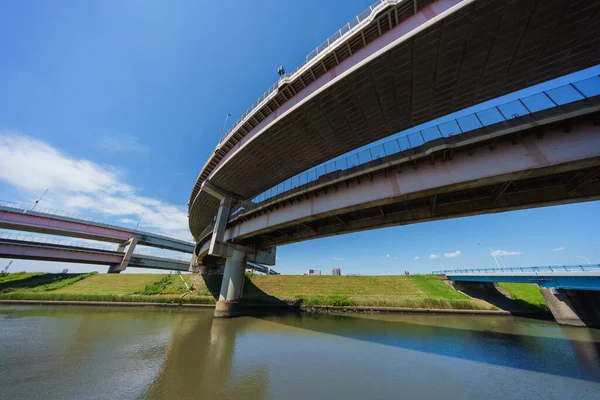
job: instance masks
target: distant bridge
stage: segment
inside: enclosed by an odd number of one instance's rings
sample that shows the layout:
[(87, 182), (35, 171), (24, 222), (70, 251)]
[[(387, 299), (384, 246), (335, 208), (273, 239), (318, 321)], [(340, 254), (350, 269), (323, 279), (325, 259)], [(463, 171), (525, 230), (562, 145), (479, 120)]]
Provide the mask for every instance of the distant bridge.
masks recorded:
[[(82, 243), (71, 245), (63, 244), (59, 241), (40, 237), (30, 237), (25, 240), (15, 239), (21, 235), (0, 236), (0, 258), (16, 258), (37, 260), (71, 262), (110, 265), (109, 272), (114, 273), (122, 272), (128, 267), (133, 267), (185, 271), (190, 270), (190, 259), (186, 260), (138, 254), (134, 252), (137, 245), (141, 245), (193, 254), (194, 243), (149, 232), (108, 224), (53, 210), (32, 210), (24, 204), (0, 201), (0, 229), (12, 230), (47, 234), (113, 243), (119, 243), (118, 248), (114, 251), (98, 245), (94, 248), (87, 247)], [(277, 272), (259, 263), (253, 263), (248, 269), (267, 274), (277, 274)]]
[(188, 253), (192, 253), (194, 249), (194, 243), (149, 232), (104, 223), (80, 217), (72, 216), (66, 213), (60, 213), (54, 210), (50, 211), (31, 210), (23, 204), (0, 201), (0, 229), (7, 229), (40, 233), (117, 243), (121, 243), (135, 237), (140, 245), (153, 247)]
[[(178, 271), (189, 271), (190, 260), (172, 258), (132, 252), (123, 252), (116, 249), (110, 249), (106, 246), (77, 244), (59, 240), (37, 237), (26, 240), (0, 237), (0, 258), (24, 259), (31, 260), (106, 265), (113, 266), (122, 264), (125, 257), (128, 267)], [(248, 263), (247, 268), (262, 273), (274, 275), (278, 273), (268, 267), (255, 263)], [(10, 235), (16, 237), (21, 235)]]
[(593, 265), (558, 266), (536, 267), (499, 268), (491, 269), (462, 269), (456, 270), (434, 271), (433, 274), (444, 274), (452, 281), (475, 282), (503, 282), (526, 283), (534, 283), (544, 288), (553, 289), (591, 290), (600, 291), (600, 264)]
[(600, 264), (588, 265), (533, 267), (504, 268), (488, 269), (468, 269), (437, 271), (433, 274), (444, 275), (460, 290), (493, 290), (493, 285), (497, 282), (530, 283), (539, 285), (542, 293), (551, 312), (559, 323), (568, 325), (600, 327)]

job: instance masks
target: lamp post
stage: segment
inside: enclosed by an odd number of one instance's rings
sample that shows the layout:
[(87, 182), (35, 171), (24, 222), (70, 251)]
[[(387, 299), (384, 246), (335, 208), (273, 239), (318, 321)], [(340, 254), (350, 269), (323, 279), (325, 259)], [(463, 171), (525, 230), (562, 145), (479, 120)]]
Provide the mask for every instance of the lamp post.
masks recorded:
[(46, 189), (42, 195), (39, 199), (37, 199), (32, 207), (29, 211), (33, 211), (38, 204), (42, 199), (48, 191), (50, 189)]
[(229, 113), (228, 112), (224, 122), (223, 126), (221, 130), (221, 136), (220, 134), (219, 144), (223, 140), (228, 119), (232, 115)]
[[(498, 260), (499, 257), (497, 257), (492, 249), (493, 248), (488, 248), (490, 251), (490, 255), (493, 257), (496, 264), (499, 269), (501, 269), (502, 268), (499, 263)], [(478, 246), (481, 246), (481, 244), (477, 243)], [(504, 265), (503, 261), (501, 260), (503, 265)]]
[(141, 221), (144, 214), (144, 213), (143, 211), (139, 219), (135, 228), (136, 232), (139, 226)]
[(586, 257), (580, 256), (574, 256), (574, 258), (580, 258), (584, 260), (590, 265), (591, 265), (591, 262)]

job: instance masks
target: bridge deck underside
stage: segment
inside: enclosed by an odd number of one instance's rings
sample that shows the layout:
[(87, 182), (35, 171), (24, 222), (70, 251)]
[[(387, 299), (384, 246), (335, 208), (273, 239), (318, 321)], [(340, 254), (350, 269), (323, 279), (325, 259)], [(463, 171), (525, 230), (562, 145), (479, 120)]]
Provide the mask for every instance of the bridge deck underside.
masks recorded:
[(563, 172), (553, 167), (536, 171), (535, 176), (524, 179), (516, 179), (516, 176), (503, 176), (504, 182), (463, 189), (456, 187), (444, 193), (444, 189), (419, 194), (423, 197), (412, 198), (408, 196), (390, 200), (384, 204), (349, 211), (313, 220), (309, 222), (297, 222), (268, 230), (240, 240), (243, 244), (259, 244), (266, 247), (281, 245), (316, 238), (372, 229), (450, 218), (496, 212), (600, 199), (600, 180), (596, 179), (572, 191), (572, 182), (576, 182), (578, 177), (599, 172), (600, 159), (596, 159), (593, 167), (584, 168), (580, 165), (569, 165), (573, 170)]
[[(300, 172), (361, 146), (411, 127), (498, 96), (600, 63), (600, 2), (588, 0), (529, 1), (479, 0), (469, 5), (424, 30), (344, 77), (334, 81), (330, 87), (306, 101), (290, 114), (278, 120), (260, 133), (260, 139), (248, 142), (218, 170), (210, 178), (211, 182), (245, 198), (249, 198)], [(217, 208), (217, 200), (201, 192), (190, 209), (190, 227), (195, 238), (211, 222)]]
[(247, 223), (254, 227), (252, 220), (271, 214), (269, 221), (276, 220), (272, 212), (294, 214), (293, 209), (303, 202), (314, 202), (333, 194), (340, 196), (347, 191), (349, 197), (352, 190), (367, 191), (397, 174), (413, 174), (439, 165), (444, 170), (443, 164), (467, 166), (474, 153), (483, 156), (489, 151), (491, 156), (499, 149), (511, 149), (522, 140), (527, 148), (536, 148), (525, 143), (538, 140), (553, 143), (548, 135), (569, 140), (568, 131), (572, 126), (589, 126), (592, 133), (599, 122), (597, 113), (557, 123), (558, 131), (550, 125), (542, 130), (538, 127), (482, 142), (478, 145), (441, 151), (407, 164), (389, 164), (371, 173), (364, 172), (360, 175), (349, 175), (349, 179), (345, 179), (318, 186), (312, 191), (299, 192), (293, 196), (276, 201), (264, 208), (238, 216), (231, 223), (229, 229), (236, 242), (249, 245), (274, 246), (321, 237), (376, 228), (464, 216), (534, 207), (600, 199), (600, 157), (596, 156), (547, 166), (479, 178), (396, 196), (385, 197), (353, 206), (339, 205), (339, 209), (309, 217), (299, 218), (290, 217), (289, 221), (246, 233), (234, 234), (237, 225)]
[[(52, 244), (48, 244), (18, 240), (0, 239), (0, 258), (10, 258), (42, 261), (63, 262), (88, 264), (103, 265), (119, 264), (123, 260), (124, 253), (116, 251), (87, 248), (75, 246)], [(187, 271), (189, 268), (189, 262), (173, 259), (142, 255), (134, 253), (129, 262), (127, 267), (147, 268), (154, 269)]]

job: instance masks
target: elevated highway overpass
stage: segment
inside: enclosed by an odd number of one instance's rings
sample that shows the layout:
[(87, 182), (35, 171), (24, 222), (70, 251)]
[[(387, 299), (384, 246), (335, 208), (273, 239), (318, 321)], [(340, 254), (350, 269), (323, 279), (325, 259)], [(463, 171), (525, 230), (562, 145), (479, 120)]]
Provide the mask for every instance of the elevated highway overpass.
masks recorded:
[[(267, 248), (299, 241), (363, 230), (446, 218), (597, 199), (600, 193), (600, 132), (597, 125), (600, 115), (600, 95), (600, 77), (595, 77), (567, 88), (578, 94), (577, 86), (592, 97), (565, 97), (565, 88), (557, 88), (565, 103), (534, 112), (525, 109), (526, 105), (540, 107), (556, 93), (541, 93), (433, 126), (423, 131), (386, 142), (295, 177), (290, 181), (256, 197), (228, 217), (223, 236), (223, 242), (254, 248)], [(199, 238), (196, 254), (200, 264), (212, 264), (223, 257), (210, 255), (210, 245), (215, 235), (211, 224)], [(504, 117), (506, 110), (519, 111), (522, 115), (514, 114)]]
[(187, 253), (192, 253), (194, 249), (194, 243), (153, 233), (133, 229), (67, 215), (63, 215), (57, 212), (48, 212), (31, 210), (26, 206), (22, 204), (0, 201), (0, 229), (6, 229), (39, 233), (116, 243), (121, 243), (135, 237), (138, 244), (153, 247)]
[(231, 216), (224, 237), (226, 242), (250, 246), (271, 247), (316, 238), (376, 228), (487, 213), (600, 199), (600, 96), (591, 99), (501, 122), (447, 137), (441, 136), (414, 148), (394, 152), (346, 169), (340, 169), (242, 210)]
[[(0, 236), (0, 258), (24, 259), (28, 260), (77, 263), (85, 264), (106, 265), (114, 270), (123, 264), (123, 259), (127, 257), (129, 268), (143, 268), (174, 271), (189, 271), (190, 260), (164, 257), (153, 255), (119, 251), (96, 245), (84, 247), (80, 244), (71, 244), (55, 241), (13, 239)], [(247, 263), (247, 269), (271, 275), (278, 273), (270, 268), (256, 263)], [(39, 237), (35, 239), (44, 239)]]
[[(0, 258), (24, 259), (42, 261), (52, 261), (113, 266), (118, 266), (122, 263), (124, 256), (123, 252), (101, 248), (85, 247), (47, 242), (41, 242), (0, 238)], [(186, 271), (189, 269), (189, 261), (180, 260), (133, 253), (125, 255), (129, 257), (128, 263), (128, 267)]]
[[(308, 56), (306, 63), (291, 74), (284, 76), (237, 121), (203, 166), (189, 199), (189, 225), (196, 242), (195, 256), (199, 256), (199, 264), (210, 265), (224, 260), (244, 259), (250, 251), (267, 263), (275, 261), (273, 246), (341, 232), (338, 228), (320, 233), (326, 221), (310, 221), (309, 214), (298, 215), (294, 223), (279, 214), (263, 211), (261, 217), (271, 219), (266, 223), (249, 222), (245, 211), (256, 207), (253, 200), (263, 192), (309, 169), (364, 145), (439, 117), (529, 86), (600, 63), (600, 4), (592, 0), (568, 1), (441, 0), (429, 1), (385, 0), (377, 2)], [(497, 180), (500, 204), (495, 210), (519, 208), (502, 202), (503, 194), (526, 176), (522, 174), (506, 181)], [(234, 302), (239, 296), (240, 285), (224, 283), (222, 298)], [(451, 147), (458, 144), (445, 143), (446, 148), (424, 149), (436, 153), (444, 160), (459, 156)], [(595, 165), (582, 162), (562, 172), (592, 174)], [(428, 207), (441, 213), (448, 198), (427, 196)], [(329, 209), (331, 220), (342, 226), (352, 226), (335, 209)], [(386, 200), (370, 209), (386, 219)], [(491, 147), (497, 147), (493, 135), (477, 141)], [(424, 157), (412, 155), (408, 160), (420, 168)], [(414, 198), (406, 196), (405, 211), (410, 212)], [(387, 225), (380, 224), (351, 227), (348, 231)], [(574, 201), (593, 198), (598, 194), (586, 195), (582, 193)], [(534, 185), (544, 178), (534, 175), (528, 183)], [(330, 205), (340, 200), (326, 191)], [(530, 166), (529, 170), (539, 170), (544, 160)], [(229, 220), (229, 214), (238, 208), (237, 220)], [(463, 202), (474, 200), (468, 193), (462, 193)], [(540, 201), (529, 201), (529, 206), (541, 205)], [(388, 225), (404, 223), (394, 219)], [(350, 188), (350, 179), (342, 184)], [(329, 188), (339, 192), (340, 186)]]

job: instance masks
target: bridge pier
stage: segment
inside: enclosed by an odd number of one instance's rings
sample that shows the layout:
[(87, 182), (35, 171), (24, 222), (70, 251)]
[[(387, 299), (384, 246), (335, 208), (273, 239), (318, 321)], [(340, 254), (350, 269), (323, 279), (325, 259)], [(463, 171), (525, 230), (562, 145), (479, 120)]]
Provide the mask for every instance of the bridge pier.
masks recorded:
[(133, 237), (128, 240), (120, 244), (117, 251), (124, 253), (123, 258), (120, 264), (114, 264), (109, 266), (107, 273), (120, 273), (126, 269), (132, 256), (133, 252), (138, 241), (139, 238)]
[(595, 327), (600, 327), (600, 292), (596, 291), (582, 290), (550, 289), (543, 288), (539, 288), (544, 297), (549, 308), (557, 322), (562, 325)]
[(235, 317), (241, 315), (241, 310), (240, 301), (242, 294), (246, 265), (246, 254), (244, 251), (235, 249), (232, 253), (231, 257), (227, 258), (226, 260), (223, 278), (219, 298), (215, 308), (214, 317), (222, 318)]

